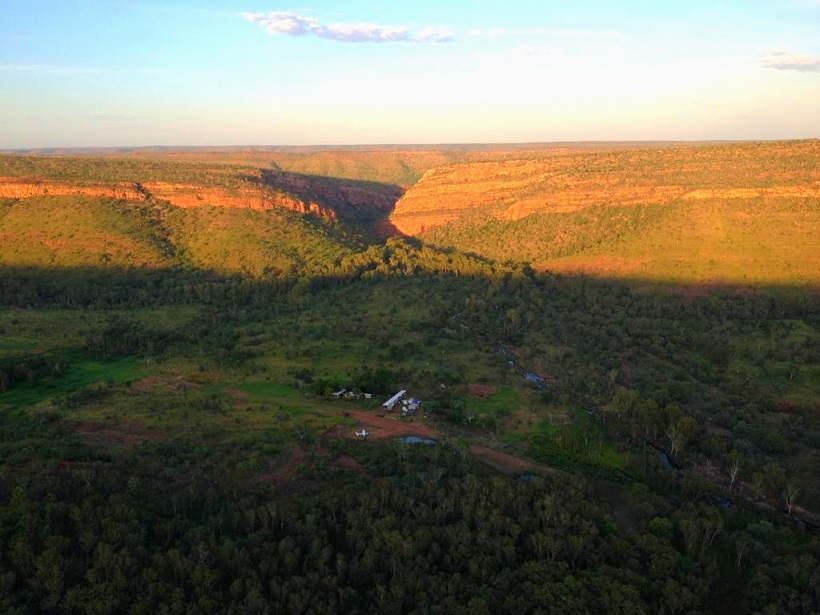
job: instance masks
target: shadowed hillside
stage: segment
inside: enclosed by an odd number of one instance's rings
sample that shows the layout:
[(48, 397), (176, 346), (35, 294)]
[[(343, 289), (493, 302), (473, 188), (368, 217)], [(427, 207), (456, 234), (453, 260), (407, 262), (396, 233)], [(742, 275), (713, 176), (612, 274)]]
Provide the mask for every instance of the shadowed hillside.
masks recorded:
[(404, 191), (397, 186), (369, 181), (346, 179), (288, 172), (277, 170), (262, 170), (261, 174), (263, 183), (276, 189), (285, 190), (303, 202), (314, 202), (324, 204), (334, 212), (334, 217), (344, 222), (369, 228), (391, 212)]

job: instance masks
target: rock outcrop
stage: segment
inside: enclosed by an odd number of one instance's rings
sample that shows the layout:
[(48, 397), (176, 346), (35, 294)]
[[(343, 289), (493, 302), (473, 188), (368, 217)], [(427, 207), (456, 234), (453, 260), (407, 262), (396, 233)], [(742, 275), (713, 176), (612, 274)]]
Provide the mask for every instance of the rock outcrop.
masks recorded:
[(91, 196), (129, 200), (144, 200), (147, 196), (139, 189), (139, 184), (129, 183), (107, 184), (76, 184), (43, 180), (26, 179), (11, 177), (0, 177), (0, 198), (9, 198), (18, 199), (49, 195), (56, 196), (72, 195)]
[(210, 206), (215, 207), (267, 210), (275, 208), (282, 208), (305, 214), (312, 214), (334, 220), (338, 217), (334, 208), (312, 201), (305, 201), (283, 191), (262, 184), (231, 190), (210, 186), (162, 182), (102, 184), (94, 183), (75, 183), (7, 177), (0, 177), (0, 198), (21, 199), (42, 196), (65, 196), (69, 195), (90, 196), (140, 201), (152, 198), (166, 201), (175, 207), (190, 208)]
[[(756, 176), (744, 176), (749, 170), (709, 177), (708, 164), (702, 164), (696, 173), (688, 169), (677, 170), (672, 163), (667, 167), (652, 160), (659, 153), (648, 150), (631, 154), (642, 159), (637, 163), (621, 154), (554, 155), (545, 157), (465, 163), (445, 166), (427, 171), (416, 185), (409, 189), (398, 202), (384, 227), (405, 235), (417, 235), (431, 229), (469, 218), (475, 222), (496, 220), (506, 222), (516, 221), (535, 214), (577, 212), (594, 206), (625, 207), (640, 205), (660, 205), (678, 200), (687, 201), (770, 198), (775, 197), (817, 199), (820, 195), (820, 185), (816, 182), (795, 182), (791, 177), (778, 186), (767, 185)], [(699, 181), (704, 177), (716, 183), (727, 182), (729, 186), (709, 187), (693, 184), (692, 177)], [(663, 151), (662, 155), (671, 156), (670, 151)], [(742, 184), (735, 188), (731, 183)]]

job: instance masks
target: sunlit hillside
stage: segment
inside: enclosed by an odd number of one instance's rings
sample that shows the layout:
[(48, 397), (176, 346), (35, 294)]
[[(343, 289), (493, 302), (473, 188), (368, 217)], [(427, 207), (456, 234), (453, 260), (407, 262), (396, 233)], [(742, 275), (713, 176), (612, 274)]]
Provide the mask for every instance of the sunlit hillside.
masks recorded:
[(33, 265), (50, 267), (83, 266), (110, 266), (152, 268), (170, 265), (174, 257), (174, 249), (157, 225), (160, 212), (145, 204), (111, 198), (76, 196), (40, 196), (20, 200), (0, 199), (0, 265)]
[(820, 212), (820, 142), (814, 141), (740, 144), (540, 154), (533, 153), (504, 160), (446, 166), (431, 170), (398, 203), (388, 222), (395, 231), (420, 238), (435, 245), (472, 252), (492, 259), (528, 262), (538, 269), (689, 282), (775, 283), (808, 283), (820, 280), (820, 237), (817, 232)]

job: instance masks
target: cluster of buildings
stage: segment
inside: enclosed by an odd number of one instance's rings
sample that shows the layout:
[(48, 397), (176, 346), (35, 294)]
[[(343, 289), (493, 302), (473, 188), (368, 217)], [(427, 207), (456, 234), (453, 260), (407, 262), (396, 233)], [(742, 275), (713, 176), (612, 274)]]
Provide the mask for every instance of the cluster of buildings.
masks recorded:
[[(401, 390), (386, 401), (381, 406), (386, 412), (400, 411), (402, 417), (407, 417), (414, 416), (419, 410), (422, 403), (420, 399), (406, 396), (407, 390)], [(372, 398), (372, 394), (368, 393), (364, 393), (354, 390), (344, 388), (333, 393), (333, 398), (354, 400), (363, 398), (368, 400)]]
[(421, 406), (421, 399), (406, 397), (406, 390), (401, 390), (381, 405), (387, 412), (391, 412), (399, 408), (402, 416), (414, 416)]
[(372, 398), (372, 393), (363, 393), (358, 391), (342, 388), (342, 389), (333, 393), (333, 397), (336, 399), (358, 399), (363, 398), (368, 400)]

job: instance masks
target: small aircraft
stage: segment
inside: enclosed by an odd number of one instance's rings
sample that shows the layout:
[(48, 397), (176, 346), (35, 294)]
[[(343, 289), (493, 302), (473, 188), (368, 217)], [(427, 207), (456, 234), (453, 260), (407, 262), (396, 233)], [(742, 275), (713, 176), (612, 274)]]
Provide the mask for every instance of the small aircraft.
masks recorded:
[(355, 431), (355, 435), (358, 437), (366, 438), (369, 434), (367, 430), (365, 429), (360, 430), (362, 431)]

